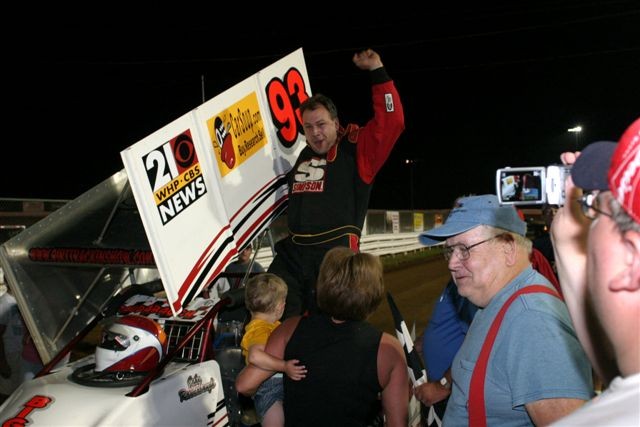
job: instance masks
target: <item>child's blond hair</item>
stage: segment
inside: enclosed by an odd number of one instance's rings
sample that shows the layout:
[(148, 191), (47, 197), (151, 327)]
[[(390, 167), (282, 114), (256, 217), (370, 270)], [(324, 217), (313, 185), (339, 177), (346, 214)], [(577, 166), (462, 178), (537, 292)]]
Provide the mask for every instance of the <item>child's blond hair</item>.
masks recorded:
[(276, 275), (271, 273), (261, 273), (251, 278), (247, 283), (245, 287), (245, 304), (247, 309), (252, 313), (256, 312), (265, 313), (271, 313), (276, 310), (279, 303), (285, 301), (288, 289), (286, 284), (283, 279)]

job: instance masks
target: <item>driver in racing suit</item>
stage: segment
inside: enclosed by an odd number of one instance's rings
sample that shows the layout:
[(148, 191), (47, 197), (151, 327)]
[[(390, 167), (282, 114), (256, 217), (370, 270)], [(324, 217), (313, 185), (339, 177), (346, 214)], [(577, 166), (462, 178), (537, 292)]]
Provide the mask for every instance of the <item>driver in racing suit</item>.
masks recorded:
[(386, 71), (378, 53), (368, 49), (353, 55), (353, 62), (361, 70), (370, 70), (374, 116), (363, 128), (351, 123), (345, 127), (340, 126), (335, 105), (327, 96), (316, 94), (301, 104), (300, 110), (307, 146), (302, 150), (288, 176), (288, 220), (289, 236), (276, 244), (276, 255), (268, 270), (284, 279), (289, 288), (284, 318), (316, 310), (315, 295), (315, 283), (321, 261), (328, 250), (336, 246), (347, 246), (357, 253), (362, 229), (375, 176), (383, 165), (404, 128), (403, 108), (396, 88)]

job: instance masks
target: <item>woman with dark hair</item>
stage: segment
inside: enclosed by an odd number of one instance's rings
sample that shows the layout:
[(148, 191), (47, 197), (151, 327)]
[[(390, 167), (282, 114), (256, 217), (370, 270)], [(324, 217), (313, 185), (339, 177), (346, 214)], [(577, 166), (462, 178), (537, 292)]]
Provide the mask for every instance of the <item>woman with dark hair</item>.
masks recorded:
[[(406, 426), (410, 393), (407, 366), (402, 346), (395, 337), (377, 330), (365, 321), (381, 303), (384, 292), (383, 269), (379, 257), (365, 253), (354, 253), (346, 247), (336, 247), (328, 251), (322, 262), (316, 288), (319, 313), (308, 316), (298, 316), (287, 319), (271, 334), (265, 350), (274, 356), (284, 359), (295, 358), (307, 367), (307, 377), (298, 382), (285, 379), (284, 413), (286, 425), (325, 426), (366, 426), (380, 414), (380, 403), (387, 426)], [(236, 378), (236, 389), (247, 396), (253, 394), (258, 385), (272, 373), (249, 365)]]

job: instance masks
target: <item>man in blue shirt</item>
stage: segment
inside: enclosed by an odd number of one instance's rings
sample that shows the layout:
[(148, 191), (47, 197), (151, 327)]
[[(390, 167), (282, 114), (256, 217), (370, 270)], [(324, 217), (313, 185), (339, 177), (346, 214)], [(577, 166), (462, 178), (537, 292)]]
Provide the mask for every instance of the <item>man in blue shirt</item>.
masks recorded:
[[(429, 246), (446, 242), (443, 251), (459, 294), (479, 308), (452, 363), (452, 389), (444, 420), (448, 425), (474, 425), (478, 419), (487, 425), (530, 425), (547, 424), (575, 410), (592, 396), (591, 368), (577, 339), (566, 307), (547, 279), (532, 268), (529, 258), (531, 243), (525, 236), (526, 226), (512, 206), (501, 206), (494, 194), (461, 198), (443, 225), (420, 234), (421, 243)], [(486, 359), (481, 354), (481, 350), (487, 343), (491, 344)], [(495, 319), (504, 321), (494, 328)], [(485, 360), (486, 370), (479, 369)], [(533, 292), (521, 295), (523, 289)]]
[(461, 346), (470, 324), (478, 308), (458, 294), (455, 282), (450, 280), (437, 301), (430, 319), (421, 337), (416, 341), (416, 345), (423, 357), (429, 381), (414, 388), (414, 393), (417, 399), (424, 404), (422, 408), (422, 419), (429, 419), (429, 406), (433, 406), (438, 417), (442, 419), (451, 391), (451, 375), (450, 368), (454, 357)]

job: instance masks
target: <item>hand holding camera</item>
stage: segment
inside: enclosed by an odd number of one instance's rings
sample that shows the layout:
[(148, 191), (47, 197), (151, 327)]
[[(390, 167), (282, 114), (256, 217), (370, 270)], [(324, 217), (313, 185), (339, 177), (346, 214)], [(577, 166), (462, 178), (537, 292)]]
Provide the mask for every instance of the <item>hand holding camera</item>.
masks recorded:
[(570, 174), (570, 165), (552, 165), (547, 167), (531, 167), (501, 168), (496, 171), (496, 192), (501, 204), (526, 205), (536, 205), (547, 204), (560, 206), (564, 205), (565, 197), (564, 179)]

